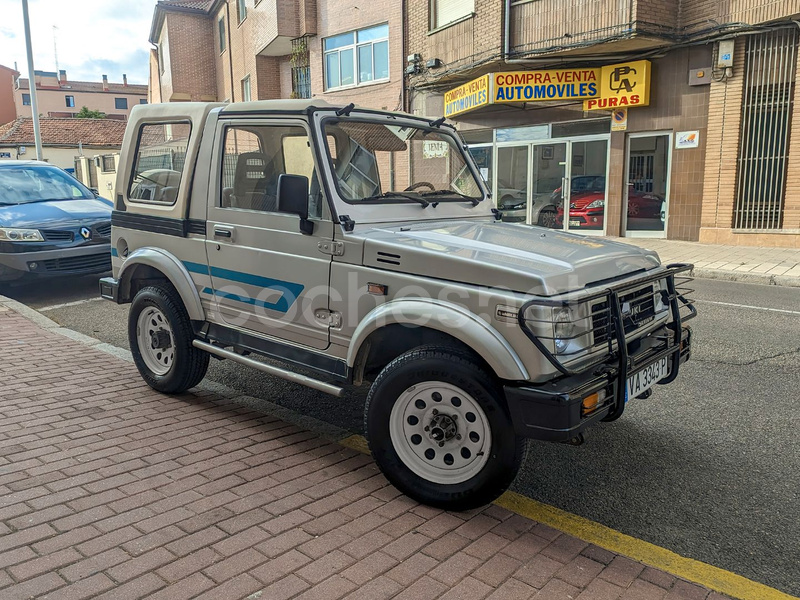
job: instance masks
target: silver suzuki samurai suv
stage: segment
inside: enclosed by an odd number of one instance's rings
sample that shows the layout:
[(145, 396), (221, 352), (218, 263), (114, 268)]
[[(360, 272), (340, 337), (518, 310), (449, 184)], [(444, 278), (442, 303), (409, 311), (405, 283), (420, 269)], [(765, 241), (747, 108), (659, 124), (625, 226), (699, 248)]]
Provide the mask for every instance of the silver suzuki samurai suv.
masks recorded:
[(388, 480), (408, 495), (430, 505), (461, 510), (491, 502), (511, 484), (522, 461), (527, 438), (580, 444), (589, 426), (619, 418), (628, 400), (650, 396), (653, 384), (670, 384), (690, 355), (691, 331), (683, 323), (696, 312), (680, 289), (689, 265), (662, 266), (655, 253), (619, 243), (502, 221), (486, 185), (458, 135), (445, 121), (312, 101), (284, 100), (232, 104), (180, 103), (134, 107), (123, 144), (112, 223), (113, 276), (100, 281), (101, 296), (130, 306), (128, 333), (135, 364), (148, 385), (164, 393), (180, 393), (201, 382), (212, 354), (336, 396), (348, 385), (370, 384), (364, 422), (372, 454)]

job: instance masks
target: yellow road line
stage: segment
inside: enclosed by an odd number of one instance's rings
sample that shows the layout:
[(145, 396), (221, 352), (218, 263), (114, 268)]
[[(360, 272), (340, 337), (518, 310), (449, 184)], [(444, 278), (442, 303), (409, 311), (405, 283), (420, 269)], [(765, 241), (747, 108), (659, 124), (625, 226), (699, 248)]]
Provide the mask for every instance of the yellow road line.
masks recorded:
[[(537, 522), (545, 524), (584, 541), (632, 559), (739, 600), (798, 600), (798, 598), (736, 574), (696, 560), (685, 557), (666, 549), (622, 533), (603, 525), (513, 492), (506, 492), (494, 503)], [(369, 453), (367, 441), (362, 435), (352, 435), (338, 442), (342, 445), (362, 453)]]

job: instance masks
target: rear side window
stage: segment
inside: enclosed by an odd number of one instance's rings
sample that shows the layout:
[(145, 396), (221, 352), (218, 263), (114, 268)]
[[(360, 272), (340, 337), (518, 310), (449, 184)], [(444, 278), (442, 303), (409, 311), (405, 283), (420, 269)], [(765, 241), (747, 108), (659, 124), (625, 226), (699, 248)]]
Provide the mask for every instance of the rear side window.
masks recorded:
[(185, 159), (191, 128), (188, 122), (145, 124), (140, 127), (134, 165), (128, 191), (129, 200), (150, 203), (175, 204), (185, 168)]

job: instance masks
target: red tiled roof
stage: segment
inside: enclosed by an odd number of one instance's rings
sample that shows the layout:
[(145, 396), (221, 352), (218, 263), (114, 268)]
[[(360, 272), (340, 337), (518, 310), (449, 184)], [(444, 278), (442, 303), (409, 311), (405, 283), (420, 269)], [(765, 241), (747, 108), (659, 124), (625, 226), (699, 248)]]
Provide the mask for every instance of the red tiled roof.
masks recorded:
[[(56, 118), (40, 117), (40, 127), (43, 146), (72, 146), (76, 147), (80, 144), (87, 146), (114, 147), (121, 147), (126, 126), (126, 122), (117, 120), (103, 119)], [(24, 117), (0, 126), (0, 146), (34, 145), (33, 120), (28, 117)]]
[(206, 12), (210, 11), (210, 10), (213, 5), (215, 0), (160, 0), (159, 4), (164, 6), (165, 8), (172, 7), (194, 9)]
[[(103, 92), (103, 83), (99, 82), (68, 81), (64, 84), (57, 87), (62, 91), (89, 92)], [(134, 84), (129, 84), (126, 86), (120, 83), (108, 83), (108, 93), (141, 95), (146, 96), (148, 89), (148, 85)], [(30, 87), (28, 78), (19, 78), (18, 80), (20, 89), (26, 90)], [(41, 84), (36, 88), (47, 90), (56, 88), (52, 86), (41, 86)]]

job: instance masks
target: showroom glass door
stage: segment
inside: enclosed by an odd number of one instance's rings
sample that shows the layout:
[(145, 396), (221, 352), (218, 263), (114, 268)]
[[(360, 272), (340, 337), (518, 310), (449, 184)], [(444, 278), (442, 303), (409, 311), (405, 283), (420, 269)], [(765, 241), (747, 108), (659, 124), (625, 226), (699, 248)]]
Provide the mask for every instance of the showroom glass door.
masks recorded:
[(563, 212), (564, 201), (568, 202), (569, 195), (568, 162), (568, 141), (557, 143), (543, 143), (533, 145), (531, 173), (532, 173), (531, 192), (531, 200), (526, 221), (529, 224), (558, 229), (564, 229)]
[(603, 233), (605, 229), (605, 210), (607, 194), (607, 173), (608, 139), (570, 142), (569, 181), (569, 216), (567, 222), (567, 231)]
[(665, 237), (668, 212), (670, 168), (671, 134), (640, 135), (632, 134), (628, 138), (627, 185), (625, 205), (625, 235), (631, 237)]
[(494, 196), (497, 200), (497, 207), (501, 210), (503, 220), (510, 222), (526, 222), (530, 197), (529, 192), (529, 144), (497, 147), (496, 175)]

